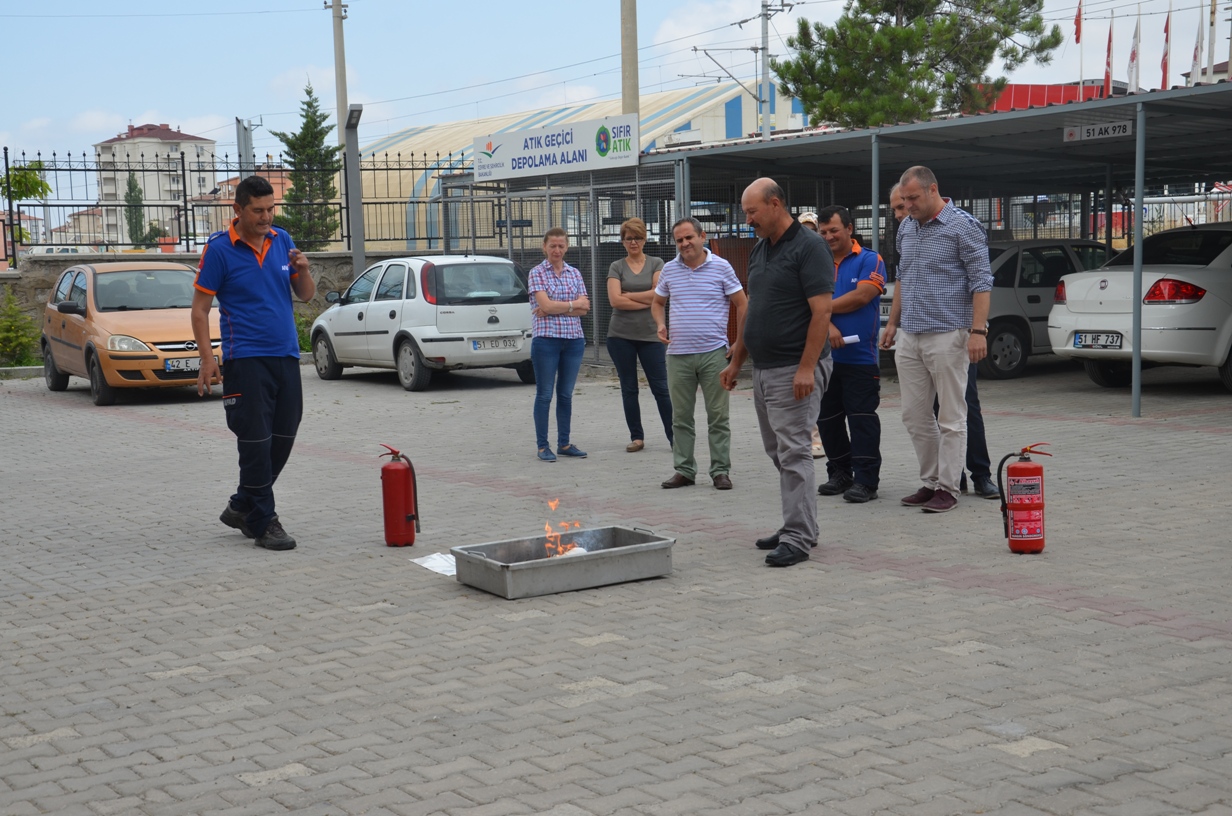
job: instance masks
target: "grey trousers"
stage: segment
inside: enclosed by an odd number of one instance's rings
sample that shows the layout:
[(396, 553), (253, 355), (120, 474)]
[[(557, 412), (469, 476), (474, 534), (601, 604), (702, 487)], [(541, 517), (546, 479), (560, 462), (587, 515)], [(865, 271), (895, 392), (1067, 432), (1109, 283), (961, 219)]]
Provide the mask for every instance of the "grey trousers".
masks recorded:
[(814, 371), (814, 390), (804, 399), (796, 400), (793, 393), (792, 382), (797, 369), (793, 366), (753, 369), (755, 407), (764, 448), (779, 472), (782, 515), (782, 525), (778, 530), (780, 542), (806, 552), (816, 546), (818, 535), (816, 487), (814, 464), (811, 451), (811, 434), (819, 416), (821, 398), (829, 382), (833, 365), (832, 358), (828, 355), (819, 362)]

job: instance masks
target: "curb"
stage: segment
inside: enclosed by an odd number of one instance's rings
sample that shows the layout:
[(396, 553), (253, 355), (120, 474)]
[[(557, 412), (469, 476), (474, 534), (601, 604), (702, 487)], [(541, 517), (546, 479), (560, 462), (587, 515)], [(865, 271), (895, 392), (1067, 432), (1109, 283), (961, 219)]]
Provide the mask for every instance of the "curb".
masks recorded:
[(27, 379), (33, 377), (41, 376), (43, 372), (42, 365), (38, 366), (30, 366), (0, 367), (0, 379)]

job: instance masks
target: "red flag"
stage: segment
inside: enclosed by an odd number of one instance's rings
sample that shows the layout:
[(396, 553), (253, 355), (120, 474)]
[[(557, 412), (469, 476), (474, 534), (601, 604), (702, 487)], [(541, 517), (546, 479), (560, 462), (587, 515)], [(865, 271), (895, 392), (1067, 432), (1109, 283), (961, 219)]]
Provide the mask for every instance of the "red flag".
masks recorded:
[(1109, 32), (1108, 37), (1106, 61), (1104, 79), (1104, 98), (1110, 98), (1112, 91), (1112, 56), (1113, 34), (1113, 20), (1110, 18)]
[(1081, 0), (1079, 2), (1074, 20), (1075, 32), (1075, 43), (1081, 43), (1082, 23), (1082, 5)]
[(1170, 9), (1165, 21), (1164, 32), (1164, 42), (1163, 53), (1161, 63), (1162, 77), (1160, 86), (1161, 90), (1167, 90), (1170, 86), (1169, 82), (1170, 66), (1170, 23), (1171, 11)]

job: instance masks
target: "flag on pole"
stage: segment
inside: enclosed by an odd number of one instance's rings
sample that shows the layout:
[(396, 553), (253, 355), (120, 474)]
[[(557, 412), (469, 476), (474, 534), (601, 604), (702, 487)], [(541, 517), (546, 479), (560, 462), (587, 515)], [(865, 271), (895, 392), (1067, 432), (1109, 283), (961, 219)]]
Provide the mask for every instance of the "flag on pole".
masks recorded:
[(1200, 18), (1196, 42), (1194, 50), (1191, 70), (1190, 75), (1190, 86), (1198, 84), (1201, 80), (1202, 76), (1202, 54), (1204, 39), (1203, 35), (1204, 31), (1202, 22)]
[(1128, 93), (1137, 93), (1139, 89), (1139, 56), (1140, 32), (1140, 17), (1136, 26), (1130, 50), (1127, 74)]
[(1171, 3), (1170, 4), (1169, 11), (1165, 20), (1164, 33), (1164, 43), (1161, 64), (1162, 77), (1160, 87), (1161, 90), (1167, 90), (1170, 86), (1169, 82), (1170, 66), (1170, 48), (1171, 50), (1170, 35)]
[(1075, 43), (1081, 43), (1082, 23), (1082, 2), (1079, 0), (1076, 13), (1074, 20), (1075, 32)]
[(1113, 47), (1113, 28), (1114, 18), (1110, 17), (1104, 78), (1104, 98), (1110, 98), (1112, 91), (1112, 69)]

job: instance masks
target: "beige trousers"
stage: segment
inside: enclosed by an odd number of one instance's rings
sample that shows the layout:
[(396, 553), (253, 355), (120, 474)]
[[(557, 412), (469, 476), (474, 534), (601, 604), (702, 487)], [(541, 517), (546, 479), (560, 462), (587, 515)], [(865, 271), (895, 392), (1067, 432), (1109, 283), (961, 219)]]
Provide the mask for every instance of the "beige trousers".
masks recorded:
[[(966, 451), (966, 406), (965, 393), (969, 364), (967, 345), (969, 335), (966, 329), (940, 333), (899, 333), (895, 361), (900, 384), (903, 422), (914, 446), (919, 464), (920, 479), (925, 487), (944, 490), (957, 498)], [(933, 413), (934, 399), (939, 404), (938, 414)]]

